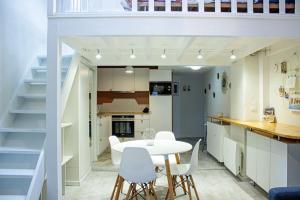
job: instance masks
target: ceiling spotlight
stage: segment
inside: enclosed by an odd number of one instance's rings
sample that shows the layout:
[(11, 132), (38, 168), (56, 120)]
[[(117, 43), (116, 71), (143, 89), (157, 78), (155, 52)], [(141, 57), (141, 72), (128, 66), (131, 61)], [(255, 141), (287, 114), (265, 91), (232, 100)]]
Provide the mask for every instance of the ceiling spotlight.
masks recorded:
[(133, 49), (131, 49), (131, 53), (130, 57), (131, 59), (135, 59), (136, 57), (134, 53)]
[(128, 66), (125, 68), (125, 72), (128, 74), (130, 74), (134, 73), (134, 70), (132, 66)]
[(166, 53), (166, 49), (164, 49), (164, 51), (162, 55), (161, 56), (162, 59), (165, 59), (167, 57)]
[(100, 60), (102, 57), (100, 53), (99, 49), (97, 50), (96, 59)]
[(197, 59), (199, 59), (199, 60), (203, 59), (203, 56), (201, 52), (203, 51), (201, 50), (198, 51)]
[(230, 59), (233, 60), (237, 59), (236, 58), (236, 55), (234, 54), (234, 50), (232, 50), (231, 53)]
[(186, 68), (189, 68), (195, 71), (199, 70), (204, 67), (202, 66), (186, 66)]

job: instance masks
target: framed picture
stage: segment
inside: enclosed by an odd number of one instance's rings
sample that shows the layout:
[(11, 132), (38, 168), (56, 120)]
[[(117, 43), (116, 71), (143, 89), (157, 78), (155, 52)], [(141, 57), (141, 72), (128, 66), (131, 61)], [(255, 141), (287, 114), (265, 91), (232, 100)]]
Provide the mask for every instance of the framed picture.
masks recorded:
[(281, 72), (282, 74), (286, 74), (287, 72), (287, 62), (282, 62), (281, 65)]
[(173, 96), (179, 96), (180, 92), (180, 83), (178, 82), (173, 82)]
[(290, 95), (289, 100), (289, 110), (296, 111), (298, 111), (299, 113), (300, 109), (300, 94), (293, 94), (295, 95)]

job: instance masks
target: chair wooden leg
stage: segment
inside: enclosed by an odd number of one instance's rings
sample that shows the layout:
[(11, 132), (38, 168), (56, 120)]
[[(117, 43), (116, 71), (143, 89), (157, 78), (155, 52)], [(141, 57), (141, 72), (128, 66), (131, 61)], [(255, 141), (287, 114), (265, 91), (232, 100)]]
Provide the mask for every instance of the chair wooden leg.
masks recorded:
[(194, 190), (197, 200), (200, 200), (196, 187), (195, 183), (193, 179), (192, 175), (190, 175), (191, 183), (192, 181), (192, 186)]
[(138, 193), (137, 195), (136, 185), (137, 186), (135, 182), (133, 185), (133, 196), (131, 196), (137, 200), (138, 198), (137, 197)]
[(110, 200), (113, 200), (115, 193), (118, 183), (119, 179), (119, 174), (116, 179), (115, 183), (112, 194)]
[[(184, 179), (183, 176), (180, 176), (180, 178), (182, 186), (184, 193), (185, 195), (187, 192), (185, 185)], [(178, 164), (180, 164), (181, 163), (179, 154), (175, 154), (176, 162)]]
[(173, 191), (175, 196), (177, 196), (176, 193), (176, 186), (175, 188), (176, 184), (176, 180), (177, 176), (174, 175), (173, 178)]
[(129, 197), (131, 196), (132, 188), (133, 190), (133, 186), (134, 185), (130, 184), (127, 194), (125, 200), (129, 200)]
[(153, 183), (150, 183), (150, 188), (154, 196), (154, 199), (157, 200), (158, 200), (158, 198), (155, 190), (154, 187)]
[(189, 178), (190, 177), (186, 176), (187, 180), (187, 184), (188, 190), (189, 199), (192, 200), (191, 191), (190, 185)]
[(146, 200), (150, 200), (150, 193), (147, 185), (145, 186), (146, 196)]
[(124, 180), (124, 178), (120, 176), (119, 176), (118, 180), (119, 179), (118, 183), (117, 190), (115, 198), (115, 200), (119, 200), (119, 198), (121, 190), (121, 185), (123, 184)]

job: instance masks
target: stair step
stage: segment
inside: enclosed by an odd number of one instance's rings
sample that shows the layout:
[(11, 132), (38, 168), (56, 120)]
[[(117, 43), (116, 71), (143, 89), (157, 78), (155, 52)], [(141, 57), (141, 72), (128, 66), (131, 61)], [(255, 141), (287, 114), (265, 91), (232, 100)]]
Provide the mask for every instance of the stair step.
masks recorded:
[(40, 150), (32, 149), (19, 148), (7, 147), (0, 147), (0, 153), (13, 154), (31, 154), (38, 155), (40, 152)]
[(46, 94), (19, 94), (18, 97), (20, 97), (30, 99), (45, 99), (46, 98)]
[(19, 109), (13, 109), (15, 110), (10, 110), (10, 113), (17, 114), (46, 114), (46, 111), (44, 110), (33, 110)]
[[(47, 66), (39, 66), (35, 67), (32, 67), (31, 70), (39, 73), (43, 73), (48, 71), (48, 70)], [(68, 69), (68, 67), (62, 67), (61, 70), (62, 72), (66, 72)]]
[(36, 85), (46, 85), (47, 84), (47, 80), (45, 79), (26, 79), (25, 78), (24, 83)]
[(22, 128), (0, 128), (0, 132), (15, 133), (45, 133), (46, 131), (46, 129), (38, 129)]
[(29, 178), (33, 176), (34, 174), (34, 170), (32, 169), (0, 169), (0, 177), (3, 178)]
[(26, 196), (24, 195), (0, 195), (0, 200), (25, 200), (26, 198)]

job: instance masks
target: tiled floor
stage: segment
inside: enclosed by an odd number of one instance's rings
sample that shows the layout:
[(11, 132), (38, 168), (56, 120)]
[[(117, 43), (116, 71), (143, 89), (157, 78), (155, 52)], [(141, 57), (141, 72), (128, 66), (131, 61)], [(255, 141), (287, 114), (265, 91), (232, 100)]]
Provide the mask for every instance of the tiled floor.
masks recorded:
[[(236, 178), (232, 174), (205, 152), (200, 151), (199, 160), (199, 169), (195, 172), (194, 177), (201, 200), (267, 200), (266, 193), (257, 188), (252, 186), (248, 181), (243, 182)], [(110, 154), (108, 150), (100, 157), (98, 162), (93, 164), (93, 170), (82, 184), (80, 187), (67, 187), (66, 190), (65, 200), (105, 200), (110, 199), (110, 197), (114, 182), (117, 175), (117, 170), (113, 168), (110, 159)], [(164, 199), (167, 189), (167, 182), (166, 177), (163, 176), (157, 179), (156, 190), (160, 199)], [(182, 192), (179, 188), (177, 192), (178, 197), (175, 199), (188, 199), (187, 196), (182, 195)], [(181, 155), (183, 162), (189, 161), (190, 154)], [(193, 144), (195, 140), (185, 140)], [(126, 192), (126, 188), (125, 186), (124, 192)]]

